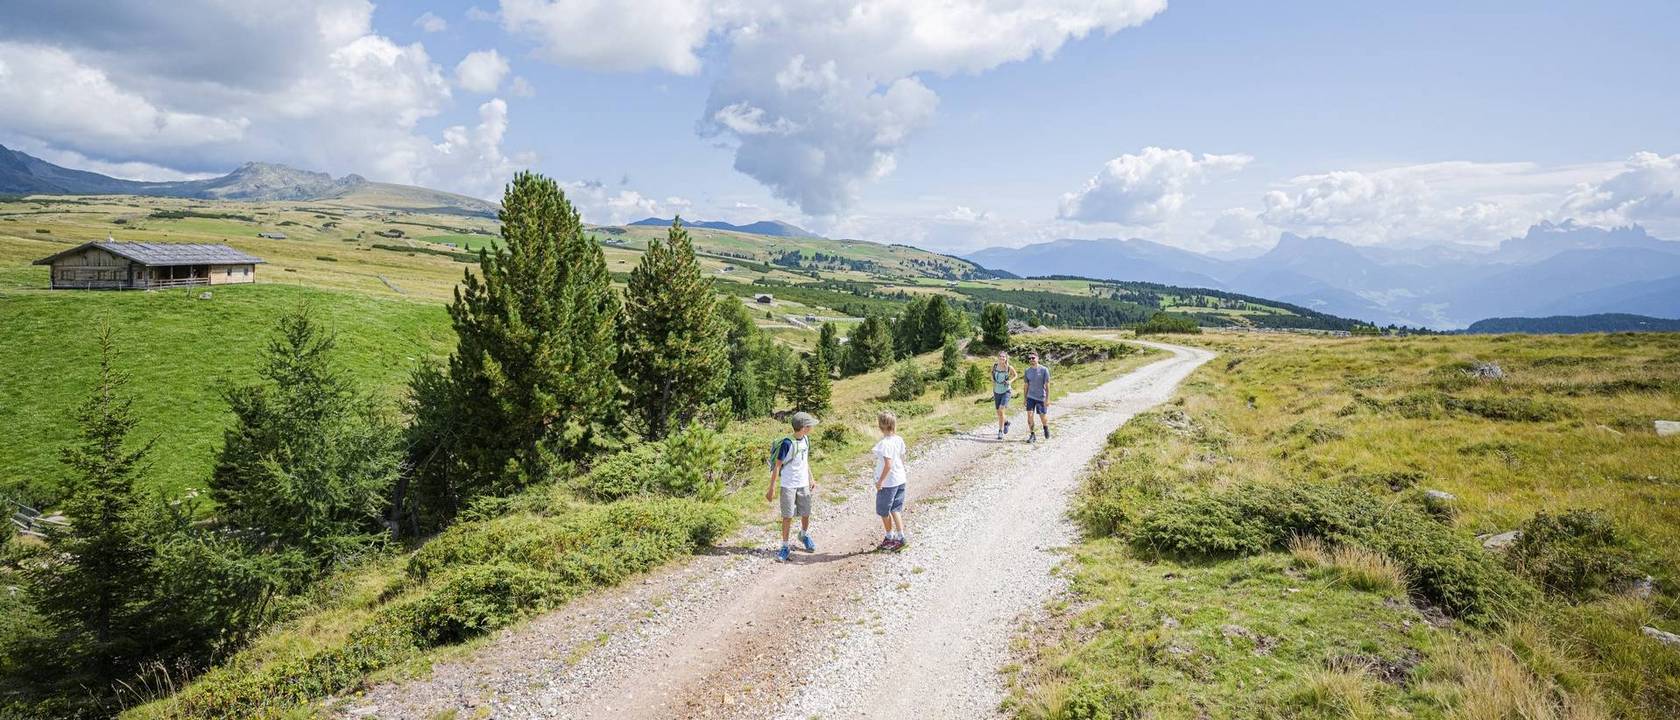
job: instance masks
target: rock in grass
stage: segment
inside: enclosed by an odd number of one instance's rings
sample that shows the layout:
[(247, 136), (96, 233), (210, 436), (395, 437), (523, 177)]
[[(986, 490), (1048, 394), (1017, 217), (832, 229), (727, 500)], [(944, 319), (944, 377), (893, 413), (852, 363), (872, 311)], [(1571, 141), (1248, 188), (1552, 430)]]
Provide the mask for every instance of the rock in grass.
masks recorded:
[(1664, 437), (1680, 435), (1680, 421), (1672, 421), (1658, 420), (1654, 422), (1655, 433), (1660, 437)]
[(1428, 502), (1432, 504), (1450, 504), (1456, 500), (1456, 496), (1445, 491), (1434, 489), (1430, 489), (1425, 492), (1425, 496)]
[(1504, 379), (1505, 375), (1500, 365), (1492, 362), (1476, 362), (1464, 371), (1467, 376), (1480, 380), (1500, 381)]
[(1507, 532), (1495, 534), (1478, 536), (1485, 550), (1501, 550), (1512, 544), (1521, 537), (1521, 530), (1513, 530)]
[(1649, 626), (1644, 626), (1642, 629), (1643, 634), (1657, 641), (1674, 648), (1680, 648), (1680, 635), (1668, 632)]

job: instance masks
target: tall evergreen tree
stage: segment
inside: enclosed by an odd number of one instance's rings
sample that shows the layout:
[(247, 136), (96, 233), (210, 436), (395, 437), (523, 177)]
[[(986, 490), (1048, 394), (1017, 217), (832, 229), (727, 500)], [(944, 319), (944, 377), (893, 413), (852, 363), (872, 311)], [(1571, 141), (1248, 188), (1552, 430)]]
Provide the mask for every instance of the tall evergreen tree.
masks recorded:
[(831, 408), (831, 394), (832, 386), (828, 368), (815, 353), (805, 353), (797, 367), (787, 394), (794, 404), (794, 410), (821, 414)]
[(136, 445), (128, 439), (135, 426), (131, 399), (126, 394), (127, 374), (115, 368), (116, 352), (110, 328), (100, 329), (98, 380), (93, 392), (78, 411), (79, 432), (76, 442), (63, 450), (61, 459), (70, 470), (69, 495), (62, 505), (68, 524), (47, 527), (46, 538), (50, 551), (29, 573), (31, 594), (40, 612), (65, 640), (58, 650), (84, 660), (83, 671), (92, 673), (96, 682), (107, 682), (144, 657), (151, 633), (146, 632), (146, 602), (152, 587), (155, 552), (144, 533), (143, 501), (134, 484), (144, 474), (151, 442)]
[(704, 274), (696, 258), (690, 237), (675, 218), (665, 241), (651, 241), (638, 264), (630, 273), (621, 325), (620, 374), (629, 391), (628, 404), (644, 435), (651, 439), (663, 438), (670, 430), (687, 424), (706, 403), (718, 396), (730, 372), (725, 339), (727, 331), (716, 313), (716, 294), (710, 279)]
[(841, 345), (839, 341), (838, 329), (834, 322), (824, 322), (820, 329), (817, 353), (821, 358), (826, 366), (832, 369), (838, 368), (841, 364)]
[(955, 335), (947, 338), (942, 348), (940, 371), (938, 377), (942, 379), (950, 378), (961, 370), (961, 349)]
[(259, 552), (298, 553), (306, 573), (324, 570), (374, 544), (382, 530), (379, 520), (402, 465), (397, 426), (379, 413), (377, 401), (359, 392), (330, 361), (337, 340), (317, 323), (306, 306), (280, 316), (257, 371), (264, 383), (231, 388), (223, 394), (234, 414), (234, 425), (227, 430), (208, 487), (225, 524), (241, 532)]
[(449, 361), (447, 401), (454, 406), (442, 448), (415, 447), (417, 457), (433, 456), (440, 449), (452, 456), (443, 464), (460, 476), (451, 478), (452, 493), (463, 497), (484, 492), (507, 492), (548, 477), (558, 462), (582, 458), (600, 444), (600, 438), (613, 428), (619, 384), (615, 374), (619, 306), (598, 241), (585, 235), (578, 214), (552, 179), (524, 171), (516, 176), (505, 192), (501, 210), (502, 240), (492, 251), (481, 251), (478, 273), (467, 272), (448, 311), (460, 340)]
[(996, 349), (1007, 348), (1009, 341), (1008, 319), (1006, 310), (1002, 304), (991, 303), (984, 306), (981, 319), (982, 339), (986, 345)]
[(920, 339), (917, 352), (926, 352), (941, 348), (947, 338), (957, 334), (959, 323), (958, 314), (948, 305), (943, 296), (932, 295), (922, 309)]
[(894, 352), (897, 358), (909, 357), (919, 352), (922, 340), (922, 327), (927, 299), (917, 294), (908, 301), (892, 324)]
[(893, 339), (886, 320), (878, 316), (870, 316), (854, 327), (845, 346), (842, 363), (842, 374), (848, 376), (861, 374), (886, 367), (892, 362), (894, 356)]

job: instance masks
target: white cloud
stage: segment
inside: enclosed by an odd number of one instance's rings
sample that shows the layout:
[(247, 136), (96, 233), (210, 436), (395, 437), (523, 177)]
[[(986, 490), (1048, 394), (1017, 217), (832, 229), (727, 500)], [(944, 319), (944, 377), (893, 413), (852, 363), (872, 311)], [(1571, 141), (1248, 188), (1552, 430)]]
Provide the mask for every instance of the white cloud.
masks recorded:
[(143, 96), (118, 86), (103, 70), (84, 64), (69, 53), (55, 47), (0, 40), (0, 124), (12, 132), (37, 137), (72, 137), (73, 147), (87, 152), (121, 154), (132, 145), (143, 144), (163, 149), (235, 141), (242, 137), (249, 121), (235, 112), (218, 116), (172, 110), (156, 105)]
[(1108, 161), (1097, 175), (1089, 179), (1081, 189), (1062, 196), (1059, 217), (1082, 222), (1101, 222), (1135, 226), (1155, 226), (1175, 216), (1183, 206), (1190, 186), (1203, 182), (1210, 177), (1237, 172), (1253, 160), (1251, 156), (1240, 154), (1223, 155), (1205, 154), (1198, 156), (1182, 149), (1166, 149), (1150, 146), (1137, 155), (1125, 154)]
[(539, 55), (558, 63), (608, 70), (658, 70), (687, 75), (700, 72), (703, 57), (721, 57), (722, 66), (699, 124), (703, 135), (733, 141), (736, 169), (763, 183), (778, 198), (813, 216), (839, 213), (853, 202), (862, 184), (892, 173), (899, 148), (934, 116), (939, 97), (919, 77), (925, 74), (980, 73), (1005, 63), (1053, 55), (1066, 42), (1095, 33), (1112, 33), (1144, 22), (1165, 9), (1165, 0), (964, 0), (936, 3), (907, 0), (784, 3), (759, 0), (711, 3), (700, 0), (662, 0), (638, 5), (635, 14), (596, 0), (502, 0), (500, 16), (505, 29), (536, 41)]
[(484, 93), (493, 93), (498, 90), (503, 80), (511, 72), (510, 64), (494, 49), (470, 52), (455, 68), (456, 84), (462, 88), (473, 92)]
[(534, 86), (521, 76), (515, 76), (510, 83), (509, 92), (516, 97), (525, 98), (535, 97), (536, 93)]
[(450, 186), (462, 193), (484, 198), (498, 197), (506, 182), (520, 167), (533, 164), (535, 159), (529, 156), (512, 157), (504, 155), (501, 145), (508, 126), (508, 106), (502, 99), (493, 99), (478, 106), (479, 122), (475, 127), (451, 126), (444, 131), (442, 141), (431, 145), (431, 156), (422, 165), (422, 169), (416, 179), (419, 184), (432, 187)]
[(1619, 172), (1601, 181), (1578, 184), (1564, 199), (1561, 214), (1588, 223), (1610, 226), (1643, 222), (1662, 233), (1680, 234), (1680, 154), (1664, 156), (1651, 152), (1639, 152), (1629, 158)]
[(618, 225), (650, 217), (670, 218), (675, 215), (688, 212), (693, 203), (683, 198), (674, 197), (661, 201), (632, 189), (610, 189), (599, 181), (562, 182), (562, 187), (568, 199), (578, 210), (585, 222), (598, 225)]
[(413, 24), (424, 32), (429, 33), (435, 33), (444, 31), (448, 28), (448, 24), (446, 20), (427, 10), (415, 20)]
[(714, 15), (700, 0), (658, 0), (626, 4), (596, 0), (501, 0), (499, 17), (504, 29), (534, 39), (541, 56), (554, 62), (602, 70), (628, 71), (658, 69), (685, 75), (697, 73), (701, 65), (696, 51), (707, 37)]
[(204, 179), (217, 176), (221, 173), (199, 173), (185, 172), (149, 163), (134, 161), (110, 162), (93, 159), (77, 152), (58, 149), (42, 145), (37, 141), (25, 139), (23, 143), (16, 143), (13, 149), (28, 153), (48, 162), (62, 166), (91, 171), (117, 178), (142, 181), (179, 181)]
[(246, 160), (274, 161), (341, 174), (354, 171), (384, 182), (431, 182), (436, 187), (482, 195), (501, 184), (484, 178), (508, 171), (507, 160), (498, 146), (507, 121), (505, 104), (481, 114), (474, 128), (450, 128), (442, 139), (425, 136), (419, 124), (444, 112), (453, 102), (449, 80), (421, 43), (402, 45), (372, 30), (372, 4), (364, 0), (252, 0), (236, 3), (196, 0), (159, 4), (138, 0), (65, 0), (20, 5), (0, 28), (0, 123), (7, 135), (82, 161), (74, 165), (93, 169), (126, 167), (131, 174), (223, 172)]

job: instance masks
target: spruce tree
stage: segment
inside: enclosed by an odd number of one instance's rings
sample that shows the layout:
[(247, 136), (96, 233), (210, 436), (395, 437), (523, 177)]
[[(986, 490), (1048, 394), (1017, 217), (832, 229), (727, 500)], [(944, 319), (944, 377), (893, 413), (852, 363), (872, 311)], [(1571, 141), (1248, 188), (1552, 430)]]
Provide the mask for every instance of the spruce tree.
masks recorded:
[(398, 428), (378, 411), (379, 402), (359, 392), (331, 362), (337, 339), (316, 321), (306, 306), (282, 314), (257, 371), (263, 383), (230, 388), (223, 394), (234, 415), (234, 425), (227, 430), (208, 486), (224, 523), (247, 539), (255, 551), (298, 554), (304, 575), (327, 569), (376, 543), (383, 529), (379, 521), (401, 467)]
[(837, 326), (832, 322), (824, 322), (820, 328), (819, 341), (817, 348), (817, 353), (821, 358), (826, 366), (832, 369), (839, 367), (841, 363), (841, 345), (839, 341)]
[(818, 414), (825, 412), (831, 407), (831, 382), (827, 366), (823, 364), (819, 356), (813, 353), (804, 354), (795, 371), (787, 394), (793, 402), (795, 411), (803, 411)]
[(628, 404), (644, 436), (651, 439), (662, 439), (671, 429), (685, 425), (722, 390), (730, 369), (725, 341), (727, 330), (716, 313), (716, 295), (711, 281), (704, 274), (696, 258), (690, 238), (677, 217), (663, 242), (652, 240), (629, 277), (621, 326), (620, 375), (628, 389)]
[(959, 323), (956, 312), (951, 309), (943, 297), (939, 295), (932, 295), (922, 309), (920, 342), (916, 351), (926, 352), (941, 348), (947, 338), (956, 334)]
[(939, 377), (943, 379), (949, 378), (957, 374), (961, 368), (961, 349), (955, 336), (947, 338), (942, 348), (941, 363)]
[(892, 324), (892, 329), (894, 352), (897, 358), (909, 357), (919, 352), (922, 339), (922, 326), (927, 300), (919, 295), (912, 297)]
[(96, 682), (106, 682), (143, 658), (151, 634), (146, 632), (147, 600), (152, 589), (155, 552), (144, 532), (143, 501), (134, 484), (146, 471), (151, 442), (136, 445), (128, 440), (136, 424), (126, 392), (127, 374), (115, 368), (116, 352), (110, 328), (99, 330), (99, 369), (94, 391), (77, 412), (78, 437), (60, 456), (70, 471), (68, 498), (61, 504), (68, 524), (47, 526), (46, 538), (50, 551), (29, 571), (30, 593), (41, 613), (67, 642), (61, 650), (79, 658), (83, 670), (92, 673)]
[(982, 313), (982, 337), (984, 344), (995, 349), (1004, 349), (1008, 347), (1009, 341), (1008, 319), (1006, 310), (1002, 304), (992, 303), (985, 306)]
[(619, 386), (615, 372), (619, 307), (598, 241), (585, 235), (578, 214), (552, 179), (523, 171), (507, 186), (500, 213), (502, 240), (492, 251), (481, 250), (478, 273), (467, 272), (448, 311), (460, 341), (450, 359), (448, 401), (455, 406), (451, 416), (455, 423), (444, 441), (458, 496), (510, 491), (547, 478), (559, 462), (580, 459), (598, 447), (602, 436), (612, 431)]
[(893, 339), (886, 319), (876, 316), (870, 316), (853, 328), (843, 355), (843, 374), (848, 376), (861, 374), (886, 367), (892, 362), (894, 356)]

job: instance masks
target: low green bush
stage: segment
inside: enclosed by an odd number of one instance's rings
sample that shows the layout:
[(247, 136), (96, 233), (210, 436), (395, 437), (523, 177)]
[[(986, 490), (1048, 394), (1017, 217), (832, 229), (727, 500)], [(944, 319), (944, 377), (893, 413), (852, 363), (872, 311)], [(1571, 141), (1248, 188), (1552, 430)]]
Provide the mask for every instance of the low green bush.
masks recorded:
[(1540, 511), (1521, 526), (1519, 538), (1508, 548), (1507, 563), (1514, 571), (1527, 576), (1548, 593), (1574, 599), (1589, 599), (1603, 594), (1640, 577), (1636, 563), (1636, 553), (1630, 540), (1607, 515), (1597, 511), (1577, 509), (1557, 514)]
[(918, 398), (927, 390), (927, 378), (916, 366), (913, 361), (907, 359), (900, 362), (894, 373), (887, 395), (888, 399), (895, 401), (912, 401)]
[(1386, 504), (1362, 489), (1346, 485), (1303, 484), (1284, 486), (1242, 484), (1223, 491), (1190, 491), (1175, 495), (1144, 511), (1131, 529), (1132, 543), (1145, 551), (1184, 556), (1227, 556), (1253, 554), (1283, 549), (1291, 537), (1320, 537), (1334, 543), (1356, 543), (1384, 554), (1404, 565), (1416, 593), (1453, 614), (1479, 625), (1494, 623), (1503, 613), (1528, 601), (1533, 592), (1470, 539), (1459, 536), (1421, 510), (1404, 504)]
[(761, 462), (766, 451), (762, 439), (736, 434), (725, 434), (696, 423), (658, 442), (641, 443), (602, 459), (587, 473), (572, 480), (573, 489), (586, 497), (609, 501), (645, 494), (659, 494), (717, 499), (733, 480)]
[(411, 557), (404, 572), (404, 583), (387, 593), (392, 598), (375, 609), (370, 618), (338, 642), (297, 657), (265, 662), (260, 651), (256, 657), (236, 656), (231, 662), (207, 674), (172, 700), (174, 716), (190, 718), (250, 717), (337, 693), (359, 685), (370, 674), (414, 656), (425, 649), (466, 640), (559, 605), (585, 590), (611, 585), (714, 541), (735, 525), (736, 513), (721, 505), (680, 498), (628, 500), (605, 505), (583, 505), (556, 517), (524, 514), (460, 523), (434, 538)]
[(1139, 352), (1136, 347), (1125, 343), (1091, 338), (1054, 335), (1013, 335), (1010, 340), (1009, 351), (1015, 357), (1024, 359), (1027, 354), (1037, 352), (1042, 363), (1049, 365), (1076, 365), (1119, 358)]

